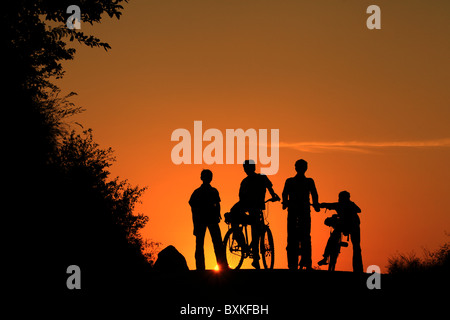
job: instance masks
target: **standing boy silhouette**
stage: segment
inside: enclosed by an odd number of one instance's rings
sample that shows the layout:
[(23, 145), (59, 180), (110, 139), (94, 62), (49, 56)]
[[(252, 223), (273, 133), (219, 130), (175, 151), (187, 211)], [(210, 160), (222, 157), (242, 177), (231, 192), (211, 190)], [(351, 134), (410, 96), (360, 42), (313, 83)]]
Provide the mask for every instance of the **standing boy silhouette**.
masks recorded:
[(222, 242), (222, 238), (219, 223), (221, 219), (220, 210), (220, 201), (219, 193), (216, 188), (212, 187), (210, 183), (211, 183), (213, 175), (210, 170), (203, 170), (200, 177), (203, 182), (203, 184), (193, 192), (190, 198), (189, 203), (191, 207), (194, 227), (194, 234), (196, 237), (196, 248), (195, 252), (196, 266), (196, 270), (205, 270), (204, 241), (206, 230), (208, 227), (210, 233), (218, 266), (220, 270), (226, 269), (228, 267), (225, 254), (225, 249)]
[[(316, 212), (320, 211), (318, 200), (318, 195), (313, 178), (308, 178), (304, 175), (308, 168), (306, 160), (300, 159), (295, 164), (296, 176), (287, 179), (284, 188), (282, 195), (282, 201), (283, 209), (288, 209), (287, 226), (287, 249), (288, 267), (292, 270), (297, 270), (299, 266), (298, 260), (301, 253), (300, 270), (306, 268), (307, 270), (312, 269), (311, 250), (311, 234), (310, 197), (311, 194), (313, 205)], [(299, 249), (301, 246), (301, 252)]]

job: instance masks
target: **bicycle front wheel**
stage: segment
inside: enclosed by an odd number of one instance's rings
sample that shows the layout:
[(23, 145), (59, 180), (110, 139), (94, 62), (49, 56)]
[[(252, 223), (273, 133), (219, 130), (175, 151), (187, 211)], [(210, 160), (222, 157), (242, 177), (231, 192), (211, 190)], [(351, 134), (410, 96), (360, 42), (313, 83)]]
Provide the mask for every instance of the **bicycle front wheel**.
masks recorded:
[(269, 227), (265, 226), (263, 230), (263, 232), (261, 236), (260, 247), (261, 254), (263, 265), (265, 269), (273, 269), (274, 263), (275, 254), (274, 253), (274, 243), (272, 233)]
[[(223, 243), (225, 247), (226, 255), (227, 262), (230, 269), (238, 269), (242, 266), (244, 259), (244, 255), (241, 248), (238, 244), (232, 228), (230, 228), (225, 235)], [(236, 232), (242, 232), (240, 229)], [(243, 239), (243, 234), (242, 237)]]

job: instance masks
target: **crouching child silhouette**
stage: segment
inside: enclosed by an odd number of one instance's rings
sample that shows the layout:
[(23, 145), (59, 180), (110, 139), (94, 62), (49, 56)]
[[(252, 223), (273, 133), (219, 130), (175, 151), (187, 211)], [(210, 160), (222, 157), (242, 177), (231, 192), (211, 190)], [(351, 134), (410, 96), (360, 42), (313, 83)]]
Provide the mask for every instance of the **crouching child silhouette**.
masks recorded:
[(319, 207), (337, 211), (337, 215), (332, 224), (334, 230), (330, 235), (323, 256), (324, 258), (317, 263), (320, 265), (326, 265), (332, 251), (337, 247), (342, 232), (346, 236), (350, 236), (353, 249), (353, 256), (352, 263), (354, 272), (363, 272), (363, 266), (360, 242), (360, 219), (358, 215), (361, 211), (361, 210), (355, 203), (350, 200), (350, 193), (346, 191), (339, 192), (338, 202), (332, 203), (321, 203)]
[(203, 184), (193, 192), (188, 203), (191, 207), (194, 229), (194, 234), (196, 237), (196, 248), (195, 252), (196, 266), (196, 270), (205, 270), (204, 243), (206, 230), (208, 227), (210, 233), (218, 266), (221, 271), (228, 268), (227, 262), (226, 261), (225, 250), (222, 239), (219, 223), (221, 219), (220, 208), (220, 198), (219, 193), (216, 188), (212, 187), (210, 183), (211, 183), (213, 175), (210, 170), (203, 170), (200, 177), (203, 182)]

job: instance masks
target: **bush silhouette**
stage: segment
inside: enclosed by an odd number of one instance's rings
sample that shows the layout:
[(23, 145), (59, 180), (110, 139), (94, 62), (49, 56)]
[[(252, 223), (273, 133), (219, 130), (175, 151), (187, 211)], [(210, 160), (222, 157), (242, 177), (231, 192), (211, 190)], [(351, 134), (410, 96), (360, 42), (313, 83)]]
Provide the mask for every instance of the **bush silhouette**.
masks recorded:
[(424, 258), (417, 257), (414, 253), (408, 254), (398, 254), (388, 259), (388, 264), (387, 269), (390, 274), (421, 273), (427, 273), (434, 272), (432, 273), (448, 272), (450, 265), (450, 243), (448, 241), (435, 251), (424, 250)]

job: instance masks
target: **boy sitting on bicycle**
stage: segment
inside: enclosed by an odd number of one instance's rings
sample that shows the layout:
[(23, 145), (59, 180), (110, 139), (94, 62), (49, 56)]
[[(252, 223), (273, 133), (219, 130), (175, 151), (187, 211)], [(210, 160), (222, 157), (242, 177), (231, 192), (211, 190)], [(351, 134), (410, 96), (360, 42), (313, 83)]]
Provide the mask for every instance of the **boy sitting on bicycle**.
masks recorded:
[(326, 224), (333, 227), (334, 229), (329, 238), (323, 255), (324, 258), (317, 263), (320, 265), (325, 265), (331, 253), (339, 244), (339, 240), (342, 233), (347, 236), (349, 235), (352, 242), (353, 252), (353, 259), (352, 263), (354, 272), (363, 272), (363, 267), (360, 242), (360, 220), (358, 214), (362, 211), (355, 203), (350, 200), (350, 193), (346, 191), (339, 192), (338, 202), (332, 203), (321, 203), (319, 207), (337, 211), (337, 215), (326, 219)]
[[(241, 217), (246, 212), (250, 213), (247, 219), (251, 227), (251, 232), (252, 238), (251, 247), (253, 255), (253, 259), (252, 266), (256, 269), (260, 269), (259, 261), (260, 257), (259, 250), (259, 243), (262, 224), (262, 212), (265, 208), (265, 200), (266, 188), (274, 199), (279, 199), (278, 195), (274, 192), (271, 182), (267, 176), (255, 172), (256, 168), (254, 160), (245, 160), (243, 167), (247, 177), (242, 180), (239, 192), (239, 202), (229, 211)], [(243, 239), (236, 239), (241, 246), (244, 242)], [(236, 224), (232, 222), (232, 226), (235, 228)]]

